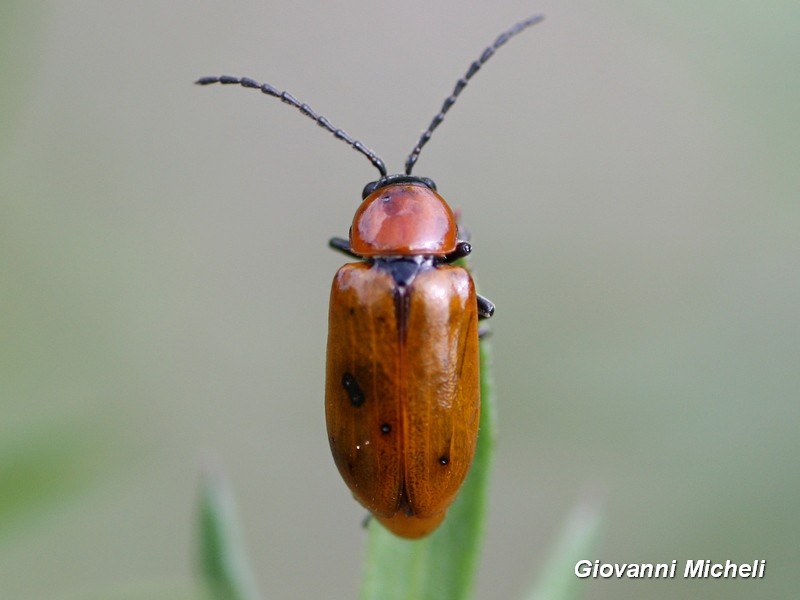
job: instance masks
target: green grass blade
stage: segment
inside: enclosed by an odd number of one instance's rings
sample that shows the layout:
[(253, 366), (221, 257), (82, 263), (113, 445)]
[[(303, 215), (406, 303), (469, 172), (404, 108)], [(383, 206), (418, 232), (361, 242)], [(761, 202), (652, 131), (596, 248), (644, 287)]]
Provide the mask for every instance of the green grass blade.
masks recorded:
[(592, 556), (600, 537), (603, 521), (598, 501), (594, 498), (576, 505), (566, 521), (554, 550), (543, 568), (536, 584), (530, 591), (524, 600), (578, 600), (587, 589), (587, 582), (576, 577), (574, 571), (576, 562)]
[(207, 470), (203, 473), (201, 484), (199, 555), (199, 568), (201, 576), (208, 585), (214, 600), (260, 600), (254, 577), (247, 558), (243, 537), (241, 533), (232, 490), (227, 481), (220, 473)]
[(484, 339), (480, 342), (481, 409), (480, 434), (473, 465), (457, 499), (451, 507), (443, 524), (430, 536), (418, 541), (400, 539), (387, 531), (374, 519), (370, 522), (368, 536), (365, 568), (360, 596), (361, 600), (460, 600), (469, 598), (472, 594), (484, 532), (491, 458), (496, 434), (494, 386), (491, 374), (491, 352), (488, 342)]

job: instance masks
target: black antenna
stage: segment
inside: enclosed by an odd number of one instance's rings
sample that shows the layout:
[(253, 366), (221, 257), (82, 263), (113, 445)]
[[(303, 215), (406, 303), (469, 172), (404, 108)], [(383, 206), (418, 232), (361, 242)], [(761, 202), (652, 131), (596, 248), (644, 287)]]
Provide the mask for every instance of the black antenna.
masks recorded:
[(409, 176), (423, 147), (430, 139), (434, 130), (439, 126), (454, 103), (469, 81), (481, 67), (487, 61), (494, 55), (495, 51), (505, 44), (510, 38), (529, 27), (543, 21), (544, 15), (535, 15), (516, 24), (511, 28), (500, 35), (491, 46), (487, 47), (478, 59), (472, 63), (464, 76), (458, 80), (452, 93), (444, 102), (440, 111), (433, 119), (427, 129), (421, 136), (405, 163), (405, 173)]
[(261, 83), (249, 78), (240, 78), (224, 75), (219, 77), (212, 76), (199, 78), (195, 83), (199, 85), (207, 85), (216, 83), (225, 84), (237, 84), (247, 88), (259, 89), (262, 93), (275, 97), (296, 108), (303, 114), (315, 121), (318, 125), (332, 133), (335, 138), (342, 140), (359, 152), (366, 156), (379, 171), (382, 177), (387, 177), (387, 171), (383, 160), (361, 142), (352, 138), (344, 131), (336, 128), (323, 116), (317, 114), (308, 104), (302, 103), (288, 92), (279, 90), (267, 83)]

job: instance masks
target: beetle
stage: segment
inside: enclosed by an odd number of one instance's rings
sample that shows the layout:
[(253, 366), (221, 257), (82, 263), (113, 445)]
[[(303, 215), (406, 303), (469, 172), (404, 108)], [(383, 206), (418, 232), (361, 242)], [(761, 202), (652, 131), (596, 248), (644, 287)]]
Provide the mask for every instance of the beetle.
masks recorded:
[(468, 473), (476, 449), (480, 416), (478, 321), (493, 316), (494, 304), (477, 294), (469, 271), (453, 263), (471, 253), (471, 244), (460, 238), (455, 216), (431, 179), (411, 174), (420, 152), (474, 74), (511, 37), (542, 20), (541, 14), (522, 21), (500, 35), (469, 67), (406, 159), (404, 174), (389, 175), (383, 161), (374, 152), (285, 91), (252, 79), (227, 76), (202, 77), (196, 84), (232, 84), (259, 90), (292, 106), (368, 158), (381, 174), (379, 179), (366, 184), (347, 239), (331, 238), (329, 246), (359, 260), (340, 267), (333, 280), (330, 300), (326, 368), (325, 412), (329, 443), (336, 466), (354, 496), (383, 525), (397, 536), (414, 539), (426, 536), (440, 525)]

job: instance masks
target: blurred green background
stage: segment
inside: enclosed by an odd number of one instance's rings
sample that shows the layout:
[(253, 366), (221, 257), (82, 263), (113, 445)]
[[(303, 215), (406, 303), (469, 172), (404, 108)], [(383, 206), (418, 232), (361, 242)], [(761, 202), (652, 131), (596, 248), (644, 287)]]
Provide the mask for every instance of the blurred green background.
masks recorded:
[(356, 594), (363, 548), (360, 510), (339, 479), (327, 448), (322, 403), (328, 289), (342, 257), (325, 248), (330, 235), (345, 235), (362, 187), (376, 173), (367, 161), (281, 103), (248, 90), (193, 87), (202, 74), (245, 74), (290, 91), (377, 151), (395, 172), (457, 78), (498, 32), (532, 12), (546, 13), (547, 21), (506, 46), (474, 80), (421, 156), (416, 173), (432, 177), (472, 230), (475, 265), (482, 289), (499, 307), (492, 322), (501, 426), (487, 543), (477, 591), (480, 598), (515, 598), (535, 578), (571, 505), (588, 490), (605, 498), (605, 536), (595, 557), (606, 562), (768, 560), (765, 580), (586, 581), (587, 598), (796, 598), (800, 587), (800, 372), (800, 3), (618, 1), (463, 3), (410, 1), (399, 4), (367, 2), (3, 2), (0, 6), (0, 585), (2, 598), (62, 599), (190, 581), (199, 465), (210, 455), (220, 457), (235, 487), (259, 583), (268, 598), (352, 598)]

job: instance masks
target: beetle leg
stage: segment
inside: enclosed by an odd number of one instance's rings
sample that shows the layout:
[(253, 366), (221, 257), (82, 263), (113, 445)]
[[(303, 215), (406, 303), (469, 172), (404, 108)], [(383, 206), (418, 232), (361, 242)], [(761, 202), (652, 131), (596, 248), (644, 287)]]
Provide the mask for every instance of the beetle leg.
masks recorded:
[(495, 309), (495, 305), (490, 301), (486, 298), (480, 295), (477, 295), (478, 313), (480, 319), (487, 319), (491, 317), (494, 313)]
[(446, 264), (449, 264), (467, 256), (471, 253), (472, 247), (470, 243), (466, 241), (462, 241), (457, 243), (455, 250), (441, 258), (442, 262)]
[(352, 252), (350, 245), (349, 240), (344, 238), (334, 237), (329, 240), (329, 246), (333, 249), (341, 252), (349, 256), (357, 259), (362, 257)]

